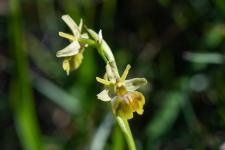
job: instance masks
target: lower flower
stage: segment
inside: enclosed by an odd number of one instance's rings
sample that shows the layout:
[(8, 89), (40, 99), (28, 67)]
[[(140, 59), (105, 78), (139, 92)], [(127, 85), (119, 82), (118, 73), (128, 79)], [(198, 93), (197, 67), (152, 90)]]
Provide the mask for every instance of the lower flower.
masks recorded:
[(115, 116), (119, 116), (126, 119), (132, 119), (133, 117), (133, 113), (136, 112), (140, 115), (142, 115), (144, 111), (143, 108), (145, 101), (144, 95), (141, 92), (135, 91), (139, 88), (147, 84), (147, 80), (143, 78), (135, 78), (128, 80), (126, 80), (130, 67), (130, 65), (127, 65), (127, 66), (121, 77), (118, 77), (119, 75), (117, 77), (116, 72), (117, 68), (113, 65), (107, 64), (106, 69), (106, 74), (104, 77), (104, 79), (97, 77), (96, 80), (104, 85), (104, 90), (97, 95), (97, 98), (103, 101), (110, 101), (112, 105), (112, 110), (115, 115)]
[(112, 107), (113, 113), (117, 116), (119, 116), (128, 119), (132, 119), (133, 117), (133, 113), (136, 112), (140, 115), (142, 115), (144, 111), (143, 108), (143, 107), (145, 103), (145, 99), (142, 93), (141, 93), (137, 91), (133, 91), (129, 92), (129, 90), (127, 93), (122, 96), (116, 96), (112, 101)]

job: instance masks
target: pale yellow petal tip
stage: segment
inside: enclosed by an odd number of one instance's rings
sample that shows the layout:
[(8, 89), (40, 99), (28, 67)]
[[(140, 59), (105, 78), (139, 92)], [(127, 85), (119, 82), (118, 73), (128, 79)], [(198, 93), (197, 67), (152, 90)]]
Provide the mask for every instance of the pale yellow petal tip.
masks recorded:
[(63, 14), (65, 15), (62, 15), (61, 19), (62, 17), (62, 19), (70, 15), (66, 14)]
[(110, 91), (106, 90), (103, 90), (103, 91), (98, 94), (97, 93), (97, 98), (102, 101), (107, 102), (107, 101), (111, 101), (111, 97), (110, 97), (108, 92)]
[(59, 51), (56, 52), (56, 57), (58, 58), (62, 57), (61, 54), (61, 52)]
[(82, 62), (83, 58), (83, 53), (79, 53), (73, 57), (74, 61), (74, 69), (78, 69), (80, 66)]
[(64, 59), (63, 63), (63, 67), (62, 65), (64, 71), (66, 71), (66, 73), (68, 76), (70, 72), (70, 68), (69, 59)]
[(70, 71), (68, 70), (66, 70), (67, 77), (68, 76), (69, 76)]
[(101, 43), (102, 43), (103, 39), (102, 32), (101, 28), (98, 34), (98, 42)]
[(143, 78), (143, 85), (149, 84), (148, 83), (147, 79)]
[(65, 21), (65, 20), (69, 19), (73, 19), (67, 14), (63, 14), (65, 15), (62, 15), (61, 19)]
[(138, 109), (137, 112), (139, 115), (143, 115), (144, 111), (142, 108), (140, 109)]
[(131, 70), (131, 65), (129, 63), (127, 66), (128, 71), (130, 68)]
[(100, 83), (101, 83), (100, 80), (102, 78), (96, 77), (96, 81)]
[(80, 19), (79, 28), (80, 32), (81, 32), (83, 25), (83, 19), (82, 18)]

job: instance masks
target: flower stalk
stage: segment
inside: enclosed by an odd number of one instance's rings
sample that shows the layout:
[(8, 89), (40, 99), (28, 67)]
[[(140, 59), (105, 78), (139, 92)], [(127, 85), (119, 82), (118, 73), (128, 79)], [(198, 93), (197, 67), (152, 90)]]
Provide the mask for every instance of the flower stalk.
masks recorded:
[(119, 116), (116, 117), (117, 122), (119, 125), (122, 131), (122, 132), (124, 135), (128, 145), (129, 150), (136, 150), (135, 142), (134, 141), (131, 130), (130, 131), (130, 127), (127, 119), (125, 119)]
[(135, 112), (140, 115), (142, 115), (144, 111), (143, 108), (145, 101), (144, 95), (140, 92), (136, 91), (137, 89), (146, 84), (147, 84), (147, 80), (144, 78), (135, 78), (127, 80), (127, 76), (131, 67), (129, 64), (124, 71), (121, 76), (120, 76), (114, 56), (111, 49), (103, 38), (101, 29), (98, 33), (86, 27), (85, 26), (86, 32), (82, 34), (82, 29), (83, 23), (82, 18), (79, 25), (79, 27), (68, 15), (64, 15), (62, 18), (71, 30), (74, 35), (66, 34), (68, 33), (59, 32), (59, 35), (67, 39), (71, 42), (67, 47), (57, 52), (57, 57), (64, 57), (63, 68), (67, 73), (68, 76), (70, 71), (78, 68), (82, 62), (83, 56), (82, 54), (86, 47), (90, 46), (97, 49), (98, 52), (106, 64), (106, 72), (104, 78), (96, 77), (96, 81), (104, 85), (104, 90), (97, 95), (97, 99), (107, 102), (111, 102), (112, 106), (112, 111), (123, 133), (129, 148), (129, 150), (136, 150), (136, 146), (129, 126), (128, 119), (133, 119), (133, 113)]

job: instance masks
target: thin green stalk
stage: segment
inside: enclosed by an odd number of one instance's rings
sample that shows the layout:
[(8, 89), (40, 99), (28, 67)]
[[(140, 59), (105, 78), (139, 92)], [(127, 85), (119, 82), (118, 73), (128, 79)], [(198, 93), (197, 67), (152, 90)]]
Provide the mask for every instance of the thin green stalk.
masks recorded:
[(118, 124), (116, 124), (114, 130), (113, 129), (112, 142), (112, 149), (110, 150), (124, 150), (125, 148), (125, 144), (123, 134), (121, 131), (121, 130)]
[(130, 150), (136, 150), (136, 148), (134, 140), (130, 129), (129, 124), (127, 120), (127, 119), (122, 118), (118, 116), (117, 115), (116, 119), (124, 135), (128, 145), (129, 149)]
[(81, 43), (87, 44), (94, 47), (96, 46), (96, 42), (93, 40), (84, 38), (80, 38), (78, 39), (80, 43)]

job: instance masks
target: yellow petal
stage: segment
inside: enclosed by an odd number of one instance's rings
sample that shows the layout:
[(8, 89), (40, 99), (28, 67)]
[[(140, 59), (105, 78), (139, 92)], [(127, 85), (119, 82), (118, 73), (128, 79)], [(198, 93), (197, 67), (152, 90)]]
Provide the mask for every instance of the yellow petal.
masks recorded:
[(98, 42), (101, 43), (102, 43), (103, 39), (102, 32), (101, 28), (98, 34)]
[(141, 115), (143, 114), (144, 110), (141, 108), (140, 107), (137, 111), (138, 114)]
[(77, 25), (73, 19), (68, 15), (63, 15), (62, 18), (65, 23), (66, 23), (73, 33), (75, 38), (79, 37), (80, 35), (79, 27)]
[(145, 103), (145, 99), (143, 94), (142, 93), (137, 91), (132, 91), (134, 92), (131, 92), (132, 101), (133, 103), (136, 107), (135, 106), (135, 111), (140, 115), (142, 115), (144, 111), (143, 108), (143, 107)]
[(63, 65), (63, 70), (65, 70), (68, 76), (70, 71), (70, 66), (69, 59), (71, 58), (66, 58), (65, 60), (64, 58)]
[(97, 93), (97, 97), (98, 99), (106, 102), (107, 101), (111, 101), (111, 97), (109, 95), (109, 91), (105, 89), (103, 91), (98, 94)]
[(83, 53), (78, 53), (78, 54), (74, 56), (74, 69), (80, 68), (78, 67), (81, 65), (83, 58)]
[(83, 19), (81, 18), (80, 20), (79, 27), (78, 27), (80, 31), (81, 32), (83, 25)]
[(111, 82), (107, 80), (97, 77), (96, 78), (97, 82), (98, 82), (104, 85), (110, 85)]
[(134, 91), (143, 86), (147, 84), (147, 80), (144, 78), (132, 78), (134, 79), (126, 80), (125, 81), (125, 85), (128, 91)]
[(68, 46), (61, 50), (56, 53), (56, 57), (67, 57), (72, 56), (78, 54), (80, 49), (80, 45), (78, 41), (73, 41), (73, 42), (68, 45)]
[(129, 64), (126, 66), (126, 68), (123, 73), (121, 77), (121, 80), (122, 82), (125, 81), (126, 78), (128, 74), (131, 67)]
[(59, 36), (60, 36), (69, 40), (72, 41), (75, 39), (73, 35), (67, 33), (61, 32), (59, 32)]

